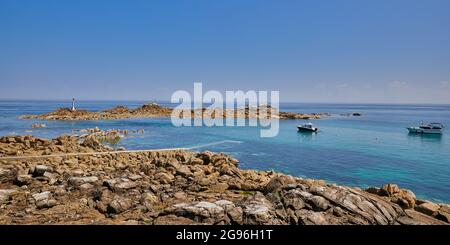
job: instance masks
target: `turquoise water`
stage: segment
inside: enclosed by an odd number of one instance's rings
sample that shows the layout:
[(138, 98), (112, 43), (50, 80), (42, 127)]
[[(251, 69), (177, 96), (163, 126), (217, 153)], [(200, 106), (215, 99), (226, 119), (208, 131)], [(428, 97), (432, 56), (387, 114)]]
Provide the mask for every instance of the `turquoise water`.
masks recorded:
[[(145, 133), (132, 135), (118, 144), (129, 149), (142, 149), (197, 146), (227, 140), (224, 144), (205, 146), (196, 150), (208, 150), (227, 153), (240, 160), (240, 166), (247, 169), (274, 170), (297, 176), (322, 179), (335, 183), (361, 187), (376, 186), (391, 182), (414, 191), (418, 197), (440, 202), (450, 203), (450, 133), (447, 128), (442, 136), (409, 135), (405, 127), (418, 124), (423, 121), (441, 122), (450, 128), (450, 105), (360, 105), (338, 104), (310, 104), (288, 103), (279, 105), (282, 111), (305, 112), (329, 112), (333, 114), (329, 118), (312, 121), (322, 131), (316, 134), (297, 133), (296, 125), (306, 122), (301, 120), (280, 120), (280, 134), (273, 138), (259, 138), (259, 128), (251, 127), (173, 127), (169, 119), (134, 119), (107, 121), (46, 121), (47, 128), (31, 129), (30, 125), (38, 120), (20, 120), (16, 117), (22, 114), (33, 114), (49, 112), (61, 107), (69, 107), (71, 102), (53, 101), (0, 101), (0, 135), (21, 134), (32, 134), (36, 136), (51, 138), (63, 134), (70, 134), (73, 129), (91, 128), (96, 126), (102, 129), (145, 129)], [(133, 108), (141, 105), (145, 102), (123, 102), (113, 101), (91, 102), (79, 102), (79, 107), (90, 110), (100, 110), (122, 104)], [(341, 113), (360, 112), (364, 115), (360, 117), (344, 117)]]

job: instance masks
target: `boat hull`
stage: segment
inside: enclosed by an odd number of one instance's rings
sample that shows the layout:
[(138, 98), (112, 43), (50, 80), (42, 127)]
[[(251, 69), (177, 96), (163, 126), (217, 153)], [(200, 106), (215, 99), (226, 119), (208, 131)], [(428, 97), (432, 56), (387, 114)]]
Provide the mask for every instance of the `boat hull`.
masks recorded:
[(424, 129), (420, 128), (410, 127), (411, 128), (407, 128), (409, 132), (409, 133), (416, 134), (442, 134), (443, 132), (443, 130), (441, 129)]
[(319, 130), (316, 128), (312, 128), (298, 127), (298, 131), (309, 132), (316, 132)]

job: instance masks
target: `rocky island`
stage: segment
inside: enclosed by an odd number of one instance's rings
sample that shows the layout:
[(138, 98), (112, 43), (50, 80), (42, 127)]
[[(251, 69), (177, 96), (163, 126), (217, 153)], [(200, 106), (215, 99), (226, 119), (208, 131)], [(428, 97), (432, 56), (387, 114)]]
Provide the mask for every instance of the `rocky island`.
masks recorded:
[(445, 225), (450, 223), (450, 206), (417, 199), (411, 191), (402, 189), (393, 184), (387, 184), (379, 188), (362, 189), (332, 184), (319, 180), (298, 178), (270, 171), (243, 170), (238, 167), (238, 160), (221, 153), (204, 152), (200, 153), (182, 150), (163, 150), (132, 152), (115, 151), (103, 145), (94, 137), (63, 136), (50, 140), (28, 136), (5, 136), (0, 139), (0, 224), (232, 224), (300, 224), (313, 225), (336, 224), (377, 224), (384, 225), (402, 224), (406, 225), (427, 224)]
[(59, 120), (108, 120), (134, 118), (157, 118), (170, 117), (175, 110), (175, 115), (179, 115), (181, 119), (186, 113), (192, 118), (198, 117), (207, 118), (230, 118), (269, 118), (290, 119), (317, 119), (327, 115), (326, 113), (310, 114), (305, 114), (289, 112), (279, 112), (278, 116), (275, 115), (274, 109), (267, 105), (267, 113), (265, 114), (260, 113), (261, 107), (253, 108), (246, 107), (234, 110), (230, 109), (209, 109), (205, 108), (201, 109), (196, 109), (184, 111), (180, 109), (174, 109), (162, 106), (155, 103), (149, 103), (134, 109), (130, 109), (124, 106), (118, 106), (114, 108), (95, 112), (84, 110), (76, 110), (68, 108), (61, 108), (52, 112), (40, 115), (23, 115), (19, 117), (22, 119)]

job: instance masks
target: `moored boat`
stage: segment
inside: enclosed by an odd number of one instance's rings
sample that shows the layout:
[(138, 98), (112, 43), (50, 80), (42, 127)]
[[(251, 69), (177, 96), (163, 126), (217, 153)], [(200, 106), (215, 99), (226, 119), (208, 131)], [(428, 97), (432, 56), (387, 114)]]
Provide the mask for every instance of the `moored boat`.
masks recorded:
[(313, 132), (317, 132), (318, 130), (318, 128), (314, 127), (315, 126), (311, 123), (307, 123), (302, 125), (297, 126), (299, 132), (300, 131)]
[(407, 128), (409, 132), (409, 133), (420, 134), (442, 134), (443, 132), (444, 127), (443, 124), (439, 123), (429, 123), (425, 124), (421, 124), (420, 126), (416, 127), (409, 127)]

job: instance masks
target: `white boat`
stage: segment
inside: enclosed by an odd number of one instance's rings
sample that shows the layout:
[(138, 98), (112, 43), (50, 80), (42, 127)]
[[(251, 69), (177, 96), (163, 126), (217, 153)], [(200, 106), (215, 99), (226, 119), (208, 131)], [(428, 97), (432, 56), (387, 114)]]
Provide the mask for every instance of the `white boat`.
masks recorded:
[(297, 126), (298, 130), (299, 131), (316, 132), (318, 131), (318, 128), (314, 127), (315, 126), (311, 123), (307, 123), (302, 125)]
[(409, 133), (422, 134), (442, 134), (443, 132), (444, 126), (440, 123), (429, 123), (425, 124), (421, 124), (419, 127), (409, 127), (407, 128), (409, 132)]

